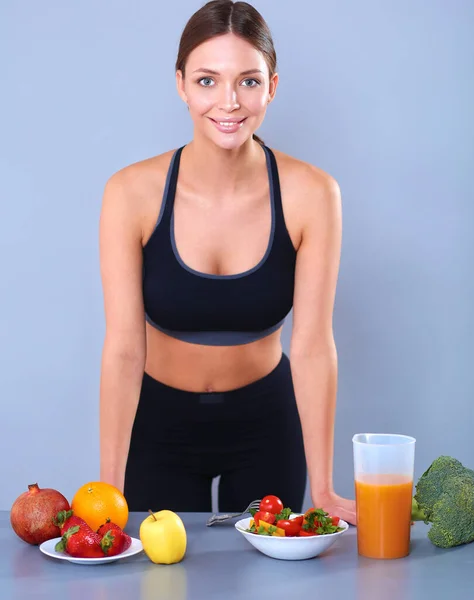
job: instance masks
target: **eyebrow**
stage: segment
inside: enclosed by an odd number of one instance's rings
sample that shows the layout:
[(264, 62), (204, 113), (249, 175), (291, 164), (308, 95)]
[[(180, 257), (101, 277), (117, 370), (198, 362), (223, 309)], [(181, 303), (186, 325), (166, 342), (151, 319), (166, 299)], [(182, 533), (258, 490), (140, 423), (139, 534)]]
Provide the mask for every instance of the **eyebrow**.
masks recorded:
[[(220, 73), (214, 70), (206, 68), (199, 68), (195, 70), (194, 69), (193, 73), (200, 72), (202, 72), (215, 75), (220, 75)], [(256, 73), (262, 73), (264, 72), (259, 69), (250, 69), (240, 73), (240, 75), (248, 75)]]

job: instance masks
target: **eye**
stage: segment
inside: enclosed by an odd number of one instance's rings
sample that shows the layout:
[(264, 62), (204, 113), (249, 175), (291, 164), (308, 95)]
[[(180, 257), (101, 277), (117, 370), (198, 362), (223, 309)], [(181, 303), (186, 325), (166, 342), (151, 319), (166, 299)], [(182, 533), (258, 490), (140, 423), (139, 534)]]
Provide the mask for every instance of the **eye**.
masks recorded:
[[(204, 77), (198, 80), (198, 84), (202, 85), (202, 87), (211, 87), (213, 83), (213, 79), (209, 77)], [(211, 84), (204, 83), (202, 82), (211, 82)]]
[(244, 84), (246, 82), (252, 82), (255, 84), (253, 85), (244, 85), (244, 87), (256, 87), (260, 85), (261, 85), (260, 81), (256, 79), (252, 78), (244, 80)]

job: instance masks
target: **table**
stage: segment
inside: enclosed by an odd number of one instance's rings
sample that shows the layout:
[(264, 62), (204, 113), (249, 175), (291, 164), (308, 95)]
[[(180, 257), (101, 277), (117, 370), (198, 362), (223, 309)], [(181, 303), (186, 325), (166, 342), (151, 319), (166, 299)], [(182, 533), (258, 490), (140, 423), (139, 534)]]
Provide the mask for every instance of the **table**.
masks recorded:
[[(77, 565), (47, 557), (35, 546), (28, 545), (17, 537), (11, 528), (8, 511), (0, 511), (0, 600), (27, 600), (31, 598), (53, 600), (261, 600), (299, 599), (372, 600), (443, 600), (461, 597), (474, 598), (474, 543), (447, 550), (434, 547), (426, 536), (429, 526), (417, 522), (412, 529), (412, 548), (409, 557), (396, 560), (372, 560), (359, 557), (356, 550), (356, 528), (352, 527), (327, 551), (318, 558), (302, 561), (283, 561), (269, 558), (255, 550), (234, 528), (234, 521), (208, 528), (205, 524), (210, 513), (180, 513), (187, 531), (188, 541), (187, 553), (182, 562), (174, 565), (154, 565), (144, 553), (119, 561), (103, 565), (90, 566)], [(139, 526), (147, 513), (131, 513), (126, 529), (131, 536), (138, 537)]]

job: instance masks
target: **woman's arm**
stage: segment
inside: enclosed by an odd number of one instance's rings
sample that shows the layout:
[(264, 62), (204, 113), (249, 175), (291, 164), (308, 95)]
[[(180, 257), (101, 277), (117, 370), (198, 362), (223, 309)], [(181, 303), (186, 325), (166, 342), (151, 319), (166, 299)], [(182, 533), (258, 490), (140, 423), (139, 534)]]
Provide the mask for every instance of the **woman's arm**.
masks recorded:
[(290, 352), (291, 367), (299, 413), (301, 419), (312, 499), (315, 506), (320, 507), (350, 522), (355, 523), (355, 502), (336, 496), (333, 486), (333, 463), (334, 429), (337, 388), (337, 355), (333, 334), (333, 311), (340, 258), (342, 221), (340, 191), (337, 182), (328, 175), (308, 165), (301, 183), (301, 208), (304, 221), (301, 241), (297, 256), (293, 318), (293, 327)]
[(146, 348), (145, 325), (142, 292), (142, 236), (138, 206), (133, 197), (127, 174), (121, 171), (112, 176), (105, 187), (100, 222), (100, 263), (104, 300), (106, 330), (102, 356), (100, 388), (100, 480), (110, 483), (123, 491), (124, 477), (132, 427), (138, 403), (145, 362)]

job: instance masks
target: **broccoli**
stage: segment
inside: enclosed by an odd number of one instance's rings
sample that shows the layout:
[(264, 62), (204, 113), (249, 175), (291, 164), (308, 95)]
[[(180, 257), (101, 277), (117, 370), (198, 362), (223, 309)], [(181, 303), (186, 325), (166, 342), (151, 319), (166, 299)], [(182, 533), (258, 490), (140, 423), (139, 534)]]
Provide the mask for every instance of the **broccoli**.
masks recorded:
[(428, 537), (433, 544), (442, 548), (448, 548), (474, 541), (474, 471), (465, 467), (456, 459), (446, 456), (440, 456), (431, 465), (418, 481), (412, 507), (412, 521), (421, 520), (432, 525), (428, 533)]
[(425, 513), (424, 512), (419, 506), (415, 498), (412, 498), (412, 508), (411, 517), (412, 521), (423, 521), (427, 522), (427, 518)]

